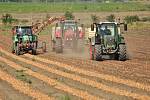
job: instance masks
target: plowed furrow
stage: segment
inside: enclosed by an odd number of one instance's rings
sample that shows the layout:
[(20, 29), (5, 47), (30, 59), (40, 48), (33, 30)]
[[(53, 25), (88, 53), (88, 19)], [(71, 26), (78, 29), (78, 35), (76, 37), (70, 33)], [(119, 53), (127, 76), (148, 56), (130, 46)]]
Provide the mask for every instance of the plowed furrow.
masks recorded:
[[(146, 72), (150, 72), (146, 69), (149, 69), (148, 64), (144, 63), (143, 65), (135, 63), (132, 64), (131, 62), (131, 64), (127, 62), (119, 62), (122, 64), (115, 64), (116, 62), (119, 63), (116, 61), (117, 62), (112, 61), (106, 62), (108, 61), (102, 62), (97, 62), (89, 60), (77, 59), (65, 59), (63, 58), (59, 59), (61, 58), (53, 55), (52, 55), (51, 59), (54, 61), (62, 62), (66, 62), (70, 64), (68, 65), (74, 65), (83, 67), (81, 66), (86, 65), (85, 68), (87, 66), (91, 66), (100, 68), (100, 66), (106, 66), (108, 68), (112, 69), (112, 67), (114, 67), (124, 70), (124, 68), (128, 69), (132, 69), (131, 68), (139, 72), (141, 72), (141, 70)], [(130, 67), (132, 66), (137, 66), (135, 67)], [(143, 68), (145, 69), (147, 70), (143, 70)], [(123, 66), (126, 65), (128, 66)]]
[(9, 65), (11, 67), (12, 67), (17, 70), (25, 70), (25, 73), (38, 79), (43, 81), (47, 83), (51, 86), (55, 88), (66, 92), (79, 97), (85, 100), (90, 100), (88, 99), (93, 100), (99, 100), (100, 98), (94, 96), (89, 94), (88, 92), (75, 89), (61, 83), (56, 80), (52, 79), (48, 77), (32, 71), (32, 70), (27, 69), (22, 67), (23, 66), (18, 65), (15, 63), (4, 58), (0, 57), (0, 61), (2, 61)]
[[(122, 62), (118, 62), (116, 61), (114, 62), (105, 62), (104, 66), (105, 65), (113, 65), (113, 67), (119, 68), (132, 69), (132, 70), (137, 72), (141, 72), (142, 69), (143, 71), (144, 72), (149, 74), (150, 72), (149, 69), (148, 71), (149, 65), (144, 64), (146, 65), (136, 65), (132, 63), (128, 63), (126, 62), (122, 64)], [(131, 66), (135, 66), (136, 67), (131, 67)], [(143, 70), (144, 67), (145, 70)]]
[[(145, 64), (141, 64), (143, 65), (139, 64), (130, 62), (131, 63), (127, 62), (123, 62), (113, 61), (108, 61), (110, 62), (106, 61), (101, 63), (102, 62), (95, 62), (98, 63), (97, 65), (91, 61), (87, 60), (89, 61), (85, 61), (85, 59), (82, 63), (87, 65), (90, 66), (94, 66), (99, 67), (100, 65), (107, 66), (109, 67), (107, 68), (111, 67), (124, 68), (124, 67), (127, 68), (132, 68), (134, 70), (141, 72), (142, 69), (144, 68), (148, 69), (149, 67)], [(144, 70), (142, 71), (149, 72), (148, 70)], [(79, 62), (79, 60), (75, 60), (78, 62)], [(137, 66), (135, 67), (130, 67), (132, 66)], [(84, 63), (85, 62), (87, 63)]]
[(149, 91), (150, 91), (150, 86), (136, 82), (135, 82), (131, 80), (122, 79), (111, 75), (102, 74), (96, 73), (98, 72), (87, 71), (83, 69), (75, 67), (76, 66), (69, 66), (69, 65), (58, 62), (56, 62), (49, 60), (38, 57), (37, 57), (30, 55), (26, 54), (28, 55), (25, 55), (26, 57), (33, 58), (36, 60), (46, 63), (51, 64), (53, 64), (66, 69), (72, 71), (77, 72), (81, 74), (85, 74), (84, 75), (97, 77), (105, 80), (114, 82), (123, 84), (133, 87), (146, 90)]
[(12, 85), (12, 87), (21, 92), (34, 98), (38, 100), (51, 100), (54, 98), (51, 98), (44, 94), (39, 91), (33, 89), (26, 84), (25, 84), (21, 81), (15, 79), (15, 78), (8, 74), (0, 70), (0, 79), (2, 79), (2, 80), (7, 82)]
[(13, 55), (1, 49), (1, 53), (2, 52), (11, 57), (15, 59), (19, 60), (28, 64), (30, 64), (37, 67), (45, 70), (51, 73), (53, 73), (67, 78), (71, 79), (75, 81), (77, 81), (84, 84), (97, 88), (101, 90), (102, 90), (113, 93), (119, 95), (126, 96), (139, 99), (143, 100), (148, 99), (150, 99), (150, 97), (148, 96), (138, 94), (130, 92), (123, 90), (122, 90), (115, 88), (107, 86), (103, 84), (99, 83), (95, 81), (90, 80), (85, 78), (80, 77), (80, 76), (67, 73), (54, 69), (51, 68), (42, 64), (33, 62), (34, 61), (27, 60), (23, 58)]
[[(96, 68), (96, 69), (98, 68), (102, 70), (102, 71), (109, 72), (110, 69), (110, 71), (113, 70), (118, 70), (122, 72), (122, 73), (120, 73), (120, 75), (124, 75), (123, 74), (121, 74), (125, 72), (129, 73), (128, 74), (129, 76), (131, 71), (132, 73), (134, 70), (134, 74), (135, 72), (137, 73), (146, 74), (144, 73), (149, 74), (150, 70), (149, 72), (148, 68), (149, 70), (148, 63), (147, 66), (145, 66), (146, 64), (145, 64), (142, 66), (137, 66), (131, 63), (132, 64), (126, 64), (126, 62), (122, 62), (118, 63), (116, 60), (116, 62), (114, 61), (97, 62), (88, 60), (84, 60), (80, 59), (81, 60), (77, 59), (70, 59), (72, 60), (68, 59), (64, 59), (60, 61), (60, 58), (56, 57), (54, 60), (52, 57), (52, 61), (56, 61), (55, 60), (59, 62), (63, 62), (64, 64), (64, 62), (70, 64), (68, 65), (73, 65), (74, 67), (74, 65), (79, 67), (83, 67), (88, 68), (86, 67), (92, 68)], [(132, 66), (136, 66), (137, 67), (132, 67)], [(114, 64), (117, 62), (118, 64)], [(126, 74), (125, 75), (126, 77)]]

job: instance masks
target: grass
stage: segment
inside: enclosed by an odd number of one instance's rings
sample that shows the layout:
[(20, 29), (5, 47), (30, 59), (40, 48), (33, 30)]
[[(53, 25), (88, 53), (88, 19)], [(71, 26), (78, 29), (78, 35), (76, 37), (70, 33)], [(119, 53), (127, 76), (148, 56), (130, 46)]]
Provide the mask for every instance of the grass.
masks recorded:
[(134, 3), (107, 3), (109, 4), (105, 3), (50, 3), (46, 4), (42, 3), (0, 3), (0, 12), (3, 13), (27, 13), (31, 12), (40, 13), (45, 12), (43, 13), (52, 12), (64, 12), (68, 10), (75, 12), (94, 12), (107, 11), (111, 12), (112, 11), (150, 11), (150, 4)]
[(129, 27), (132, 29), (142, 29), (140, 30), (150, 28), (150, 23), (148, 22), (134, 22), (133, 24), (129, 24)]
[(70, 95), (65, 95), (63, 96), (62, 96), (61, 100), (70, 100), (72, 99), (68, 96)]

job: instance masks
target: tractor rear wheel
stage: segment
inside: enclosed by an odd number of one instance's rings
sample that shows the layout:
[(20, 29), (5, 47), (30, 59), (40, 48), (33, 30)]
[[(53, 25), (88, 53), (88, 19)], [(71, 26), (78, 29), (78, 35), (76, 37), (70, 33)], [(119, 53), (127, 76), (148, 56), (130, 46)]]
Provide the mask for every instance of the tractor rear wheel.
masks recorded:
[(52, 51), (55, 51), (55, 41), (53, 39), (51, 42)]
[(62, 38), (56, 38), (55, 49), (56, 53), (62, 53), (63, 51), (62, 42)]
[(37, 49), (36, 51), (37, 44), (35, 42), (34, 45), (32, 49), (32, 55), (36, 55), (37, 53)]
[(124, 44), (120, 44), (119, 47), (119, 51), (118, 60), (121, 61), (125, 61), (127, 57), (126, 49), (126, 45)]
[(95, 48), (94, 52), (94, 58), (97, 62), (98, 61), (102, 60), (102, 54), (101, 49), (101, 45), (95, 45), (95, 46), (94, 50)]
[(20, 50), (19, 43), (16, 43), (15, 52), (16, 55), (20, 55)]
[(32, 55), (36, 55), (37, 54), (36, 49), (32, 49)]
[(42, 51), (45, 52), (46, 52), (46, 42), (42, 42)]
[(12, 53), (14, 54), (15, 53), (14, 44), (12, 46)]

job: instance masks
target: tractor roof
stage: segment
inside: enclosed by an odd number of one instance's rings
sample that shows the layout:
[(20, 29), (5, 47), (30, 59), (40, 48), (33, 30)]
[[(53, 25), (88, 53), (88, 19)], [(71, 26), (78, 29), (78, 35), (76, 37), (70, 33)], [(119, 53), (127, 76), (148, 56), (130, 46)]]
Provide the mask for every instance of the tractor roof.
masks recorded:
[(66, 20), (63, 22), (74, 22), (75, 23), (77, 21), (73, 20)]
[(98, 24), (116, 24), (117, 25), (119, 23), (115, 22), (101, 22)]
[(18, 25), (20, 26), (15, 26), (13, 27), (20, 28), (31, 28), (33, 26), (29, 25), (31, 26), (22, 26)]

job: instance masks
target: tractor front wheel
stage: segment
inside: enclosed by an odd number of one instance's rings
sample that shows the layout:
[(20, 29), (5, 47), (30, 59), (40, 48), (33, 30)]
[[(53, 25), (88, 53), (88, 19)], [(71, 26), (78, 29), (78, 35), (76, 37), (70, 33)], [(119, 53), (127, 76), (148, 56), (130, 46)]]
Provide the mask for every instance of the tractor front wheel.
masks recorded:
[(19, 43), (16, 43), (15, 49), (15, 53), (16, 55), (20, 55), (20, 50)]
[(125, 44), (120, 44), (119, 47), (119, 51), (118, 60), (121, 61), (125, 61), (127, 57), (126, 48)]
[(95, 45), (94, 52), (94, 58), (97, 62), (98, 61), (102, 60), (102, 54), (101, 49), (101, 45)]
[(63, 51), (62, 42), (62, 38), (56, 38), (55, 49), (56, 53), (62, 53)]
[(37, 47), (36, 49), (37, 45), (35, 42), (32, 49), (32, 55), (36, 55), (37, 53), (37, 49), (36, 51)]
[(12, 53), (14, 54), (15, 53), (14, 44), (12, 46)]

